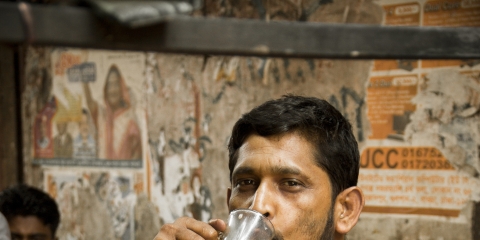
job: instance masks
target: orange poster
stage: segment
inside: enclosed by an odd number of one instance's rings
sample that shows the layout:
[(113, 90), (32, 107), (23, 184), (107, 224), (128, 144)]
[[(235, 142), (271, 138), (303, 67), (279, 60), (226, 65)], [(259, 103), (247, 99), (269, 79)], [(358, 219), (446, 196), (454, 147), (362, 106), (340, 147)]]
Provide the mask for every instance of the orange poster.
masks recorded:
[[(421, 60), (375, 60), (366, 88), (367, 118), (370, 124), (369, 134), (361, 155), (359, 185), (364, 192), (366, 203), (363, 211), (367, 216), (374, 217), (378, 214), (393, 214), (407, 218), (411, 215), (429, 216), (448, 221), (465, 221), (464, 209), (469, 201), (479, 201), (480, 180), (463, 169), (475, 169), (480, 172), (478, 161), (478, 110), (480, 95), (480, 59)], [(424, 0), (420, 1), (402, 0), (378, 0), (384, 11), (384, 25), (394, 26), (463, 27), (480, 26), (480, 0)]]
[(409, 115), (415, 110), (415, 106), (409, 101), (417, 94), (417, 89), (418, 79), (417, 75), (402, 75), (397, 76), (385, 76), (371, 77), (367, 89), (367, 103), (368, 109), (367, 116), (370, 122), (372, 131), (368, 139), (383, 139), (390, 138), (395, 139), (399, 138), (403, 140), (402, 136), (405, 128), (409, 121)]
[(457, 27), (463, 26), (466, 27), (473, 27), (480, 26), (480, 2), (477, 0), (434, 0), (432, 1), (427, 1), (424, 6), (423, 11), (423, 26), (434, 26)]

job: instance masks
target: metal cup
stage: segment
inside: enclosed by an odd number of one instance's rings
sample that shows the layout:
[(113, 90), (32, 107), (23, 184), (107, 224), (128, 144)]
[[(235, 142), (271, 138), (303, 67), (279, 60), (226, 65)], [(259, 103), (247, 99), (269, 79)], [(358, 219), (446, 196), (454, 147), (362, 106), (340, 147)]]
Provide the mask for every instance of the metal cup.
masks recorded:
[(275, 231), (273, 226), (271, 222), (264, 216), (260, 213), (256, 211), (247, 209), (238, 209), (231, 212), (229, 216), (227, 229), (220, 238), (222, 240), (269, 240), (273, 239)]

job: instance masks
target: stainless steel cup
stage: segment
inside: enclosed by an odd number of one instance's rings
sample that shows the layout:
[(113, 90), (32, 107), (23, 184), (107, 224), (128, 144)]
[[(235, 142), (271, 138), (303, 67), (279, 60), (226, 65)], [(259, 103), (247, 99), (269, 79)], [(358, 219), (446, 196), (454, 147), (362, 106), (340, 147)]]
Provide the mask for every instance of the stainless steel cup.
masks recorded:
[(271, 222), (264, 216), (260, 213), (256, 211), (247, 209), (238, 209), (231, 212), (229, 216), (227, 229), (222, 235), (219, 239), (226, 240), (269, 240), (273, 239), (275, 233), (274, 228)]

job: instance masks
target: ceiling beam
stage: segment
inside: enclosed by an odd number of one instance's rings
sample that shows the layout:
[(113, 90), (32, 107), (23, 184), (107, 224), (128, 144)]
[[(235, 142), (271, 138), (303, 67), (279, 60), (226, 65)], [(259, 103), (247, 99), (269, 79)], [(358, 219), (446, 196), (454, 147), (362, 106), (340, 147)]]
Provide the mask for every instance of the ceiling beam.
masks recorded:
[(332, 24), (308, 22), (267, 21), (224, 18), (178, 17), (169, 19), (157, 24), (138, 28), (129, 28), (100, 17), (87, 7), (31, 4), (22, 15), (16, 2), (0, 2), (0, 43), (13, 44), (25, 44), (120, 50), (150, 51), (174, 53), (217, 55), (235, 55), (269, 57), (323, 58), (358, 59), (469, 59), (480, 58), (480, 28), (458, 27), (454, 28), (442, 27), (404, 27), (349, 24)]

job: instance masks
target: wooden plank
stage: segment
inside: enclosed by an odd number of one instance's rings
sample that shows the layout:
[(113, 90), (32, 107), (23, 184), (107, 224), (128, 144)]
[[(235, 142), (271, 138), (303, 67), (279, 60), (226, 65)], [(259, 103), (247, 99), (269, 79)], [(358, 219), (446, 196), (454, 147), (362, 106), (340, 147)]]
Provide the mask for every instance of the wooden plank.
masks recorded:
[(473, 202), (472, 219), (471, 227), (472, 233), (472, 239), (480, 239), (480, 202)]
[[(256, 20), (232, 19), (214, 19), (187, 17), (175, 18), (156, 25), (134, 29), (123, 27), (96, 16), (91, 9), (83, 7), (46, 5), (30, 5), (33, 21), (31, 28), (25, 27), (18, 12), (17, 3), (0, 3), (0, 26), (8, 26), (0, 28), (0, 42), (19, 44), (29, 41), (33, 44), (91, 48), (150, 51), (195, 54), (263, 56), (275, 57), (324, 58), (359, 59), (461, 59), (480, 58), (480, 28), (459, 27), (455, 28), (439, 27), (401, 27), (347, 24), (329, 24), (305, 22), (268, 22)], [(29, 29), (33, 30), (33, 36), (28, 35)]]
[(0, 45), (0, 117), (0, 144), (0, 191), (6, 187), (19, 182), (20, 178), (19, 173), (20, 169), (19, 165), (20, 161), (19, 155), (20, 149), (18, 145), (19, 135), (18, 111), (20, 110), (19, 104), (17, 104), (18, 97), (17, 96), (15, 76), (15, 55), (13, 48), (2, 45)]

